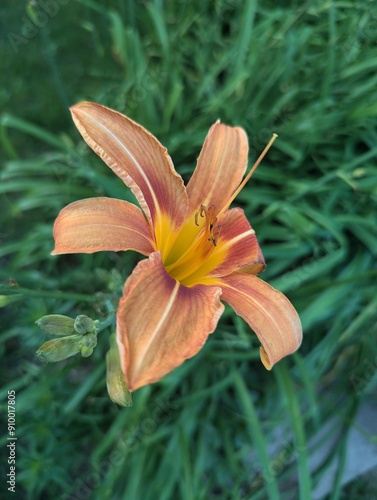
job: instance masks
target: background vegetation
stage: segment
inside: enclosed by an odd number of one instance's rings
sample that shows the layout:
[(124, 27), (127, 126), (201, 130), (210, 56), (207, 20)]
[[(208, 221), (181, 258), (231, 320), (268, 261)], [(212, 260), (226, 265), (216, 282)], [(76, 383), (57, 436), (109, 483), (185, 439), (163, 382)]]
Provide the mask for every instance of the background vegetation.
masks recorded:
[[(6, 416), (7, 390), (16, 390), (17, 422), (17, 498), (40, 498), (161, 500), (319, 498), (317, 492), (331, 466), (336, 468), (328, 498), (375, 498), (377, 493), (364, 477), (353, 481), (345, 494), (342, 484), (345, 465), (352, 456), (346, 445), (360, 405), (376, 401), (377, 362), (376, 265), (377, 138), (376, 121), (377, 9), (374, 1), (268, 1), (246, 0), (184, 1), (58, 0), (29, 2), (2, 0), (0, 10), (2, 28), (0, 89), (2, 165), (1, 169), (0, 278), (2, 414)], [(155, 134), (168, 149), (178, 170), (186, 180), (191, 174), (207, 130), (216, 119), (245, 128), (250, 139), (250, 163), (275, 131), (279, 136), (270, 154), (238, 199), (256, 231), (268, 265), (262, 277), (287, 295), (301, 315), (305, 337), (300, 351), (268, 372), (260, 364), (256, 338), (241, 319), (229, 309), (201, 353), (160, 382), (135, 392), (133, 408), (119, 409), (106, 395), (104, 360), (111, 327), (99, 334), (99, 344), (90, 358), (74, 358), (54, 365), (42, 366), (33, 354), (46, 339), (33, 322), (47, 313), (85, 314), (103, 321), (111, 313), (123, 283), (140, 256), (130, 253), (106, 253), (52, 257), (52, 224), (60, 209), (72, 201), (97, 195), (129, 199), (129, 191), (85, 145), (70, 120), (68, 106), (83, 99), (102, 103), (129, 115)], [(324, 443), (329, 445), (314, 464), (313, 456)], [(6, 426), (1, 432), (1, 451), (6, 450)]]

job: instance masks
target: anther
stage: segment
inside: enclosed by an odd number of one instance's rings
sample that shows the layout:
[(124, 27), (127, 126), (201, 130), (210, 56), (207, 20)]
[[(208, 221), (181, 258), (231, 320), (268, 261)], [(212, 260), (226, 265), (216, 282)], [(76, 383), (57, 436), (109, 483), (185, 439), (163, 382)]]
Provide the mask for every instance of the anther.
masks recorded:
[(207, 216), (207, 207), (205, 205), (201, 204), (200, 208), (200, 212), (199, 212), (201, 217)]
[(198, 220), (199, 214), (199, 212), (196, 212), (195, 215), (195, 225), (198, 226), (199, 226)]
[[(210, 225), (211, 233), (212, 233), (210, 237), (209, 236), (208, 241), (211, 241), (215, 247), (217, 246), (217, 242), (219, 234), (220, 234), (221, 226), (222, 225), (218, 224), (215, 226), (213, 226), (213, 224)], [(212, 230), (213, 228), (214, 227), (214, 230)]]
[(199, 209), (200, 210), (195, 213), (195, 225), (198, 226), (199, 226), (199, 221), (198, 223), (199, 217), (199, 216), (203, 218), (205, 216), (208, 214), (206, 206), (205, 206), (202, 204), (201, 204)]
[(206, 230), (207, 234), (210, 233), (210, 235), (207, 239), (212, 242), (217, 247), (217, 237), (220, 231), (220, 225), (216, 224), (218, 219), (214, 214), (215, 210), (215, 206), (211, 204), (207, 206), (201, 204), (199, 210), (195, 214), (195, 225), (200, 227), (199, 221), (199, 217), (206, 217)]

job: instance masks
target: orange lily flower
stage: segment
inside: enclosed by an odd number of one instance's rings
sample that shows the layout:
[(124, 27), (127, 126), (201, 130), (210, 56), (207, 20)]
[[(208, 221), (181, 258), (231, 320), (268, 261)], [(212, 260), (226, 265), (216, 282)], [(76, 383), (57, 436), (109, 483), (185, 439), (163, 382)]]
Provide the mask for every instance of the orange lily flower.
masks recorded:
[(71, 107), (74, 122), (86, 142), (132, 191), (142, 209), (126, 201), (102, 197), (87, 199), (72, 203), (61, 211), (54, 225), (55, 254), (134, 250), (148, 257), (140, 262), (126, 281), (117, 311), (117, 340), (124, 377), (130, 392), (157, 381), (199, 351), (215, 328), (224, 308), (222, 301), (228, 303), (254, 330), (262, 345), (260, 349), (261, 359), (267, 369), (299, 347), (302, 337), (301, 323), (295, 309), (286, 297), (256, 276), (265, 268), (265, 262), (254, 231), (240, 208), (228, 208), (251, 174), (242, 182), (248, 159), (248, 140), (243, 128), (226, 126), (217, 121), (210, 129), (197, 162), (197, 167), (187, 186), (176, 172), (166, 149), (143, 127), (118, 112), (94, 103), (83, 102)]

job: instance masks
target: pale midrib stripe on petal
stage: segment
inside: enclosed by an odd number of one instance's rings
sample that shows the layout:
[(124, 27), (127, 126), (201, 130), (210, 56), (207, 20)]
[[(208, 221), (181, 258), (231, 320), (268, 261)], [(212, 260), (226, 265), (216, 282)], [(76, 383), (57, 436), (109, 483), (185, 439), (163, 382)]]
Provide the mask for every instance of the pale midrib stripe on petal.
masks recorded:
[(210, 190), (207, 194), (205, 200), (203, 204), (207, 207), (211, 202), (212, 197), (215, 190), (218, 187), (217, 182), (219, 178), (223, 175), (222, 168), (224, 164), (226, 156), (225, 154), (221, 156), (221, 161), (220, 165), (217, 163), (216, 175), (212, 183)]
[[(91, 115), (83, 111), (81, 112), (87, 115), (87, 116), (104, 130), (118, 143), (121, 148), (128, 156), (134, 164), (143, 178), (147, 185), (150, 191), (152, 197), (155, 204), (156, 209), (159, 213), (159, 205), (157, 201), (156, 197), (148, 178), (145, 173), (140, 164), (124, 144), (118, 139), (116, 135), (111, 132), (107, 127), (97, 120), (93, 120)], [(128, 174), (126, 175), (136, 184), (134, 179)], [(114, 164), (118, 166), (117, 162)]]
[[(281, 330), (281, 327), (279, 323), (275, 320), (263, 306), (261, 306), (259, 302), (255, 299), (248, 295), (244, 292), (234, 287), (229, 287), (231, 288), (242, 295), (246, 297), (259, 307), (259, 309), (263, 311), (270, 319), (274, 324), (276, 327), (278, 332), (282, 331)], [(296, 340), (300, 340), (301, 336), (297, 336), (296, 327), (292, 330), (294, 331)], [(279, 290), (274, 289), (276, 293), (281, 294), (282, 294), (285, 299), (288, 300)], [(266, 298), (263, 294), (261, 295), (265, 298)], [(256, 277), (257, 281), (258, 280), (260, 279)], [(283, 335), (282, 338), (284, 338)], [(259, 280), (262, 281), (264, 280)]]
[(176, 298), (180, 286), (181, 286), (179, 282), (176, 282), (175, 286), (172, 292), (169, 300), (167, 304), (164, 312), (152, 333), (150, 334), (149, 341), (144, 347), (143, 352), (138, 354), (138, 362), (134, 366), (133, 374), (135, 379), (137, 379), (137, 375), (140, 368), (144, 360), (145, 355), (149, 349), (149, 348), (155, 339), (160, 329), (164, 323), (170, 312), (172, 308)]
[[(257, 300), (246, 293), (235, 287), (227, 284), (226, 286), (230, 288), (236, 292), (237, 293), (244, 296), (245, 297), (254, 304), (256, 305), (256, 308), (258, 308), (264, 312), (271, 320), (277, 328), (277, 332), (281, 330), (280, 326), (277, 322), (270, 314)], [(264, 294), (262, 296), (265, 298)]]
[(117, 224), (105, 223), (90, 223), (92, 224), (77, 225), (77, 227), (86, 227), (84, 228), (93, 227), (97, 227), (101, 229), (108, 227), (117, 228), (124, 230), (132, 231), (133, 232), (142, 236), (146, 239), (150, 241), (152, 244), (152, 241), (146, 234), (139, 231), (134, 228), (135, 227), (129, 226), (125, 226)]
[[(249, 230), (244, 232), (240, 234), (220, 245), (219, 246), (219, 250), (227, 249), (229, 247), (235, 244), (239, 241), (245, 238), (246, 236), (255, 234), (255, 232), (253, 229), (249, 229)], [(221, 232), (220, 234), (220, 240), (221, 238)]]

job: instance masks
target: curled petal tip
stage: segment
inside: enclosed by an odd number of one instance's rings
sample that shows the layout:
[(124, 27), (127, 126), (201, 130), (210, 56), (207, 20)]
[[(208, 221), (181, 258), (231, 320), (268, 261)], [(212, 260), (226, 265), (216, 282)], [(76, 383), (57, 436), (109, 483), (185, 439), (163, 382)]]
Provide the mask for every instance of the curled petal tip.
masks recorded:
[(282, 358), (291, 354), (299, 348), (302, 340), (302, 326), (298, 315), (292, 304), (283, 294), (253, 275), (235, 273), (219, 280), (223, 291), (222, 299), (234, 308), (235, 312), (243, 318), (256, 333), (261, 343), (260, 356), (263, 365), (269, 370)]
[(260, 358), (262, 363), (266, 369), (270, 371), (271, 370), (273, 365), (270, 362), (267, 354), (263, 347), (260, 347)]

